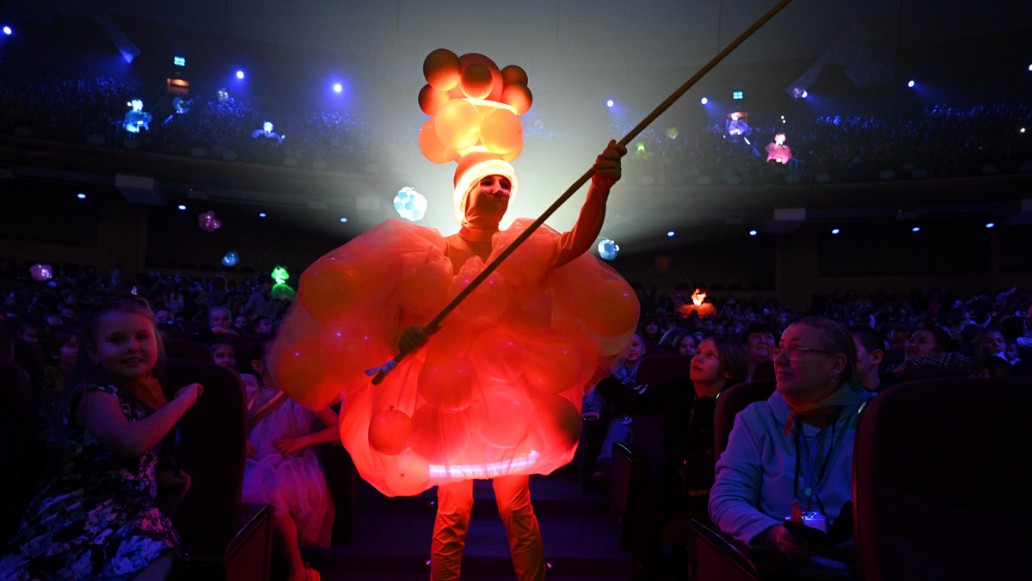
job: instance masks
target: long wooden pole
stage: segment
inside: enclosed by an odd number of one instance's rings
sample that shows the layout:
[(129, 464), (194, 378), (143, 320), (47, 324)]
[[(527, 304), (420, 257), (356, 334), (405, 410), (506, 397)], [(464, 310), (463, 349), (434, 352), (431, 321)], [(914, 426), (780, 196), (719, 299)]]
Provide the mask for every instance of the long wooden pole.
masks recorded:
[[(595, 170), (590, 168), (579, 178), (547, 209), (494, 259), (428, 323), (424, 330), (428, 335), (437, 331), (442, 320), (446, 317), (495, 270), (509, 256), (545, 222), (560, 207), (590, 179)], [(782, 0), (772, 8), (717, 54), (697, 72), (662, 102), (617, 143), (625, 147), (660, 115), (681, 98), (684, 94), (728, 55), (792, 1)], [(370, 375), (375, 373), (372, 384), (379, 384), (390, 370), (405, 357), (406, 353), (398, 353), (393, 359), (381, 367), (370, 370)]]

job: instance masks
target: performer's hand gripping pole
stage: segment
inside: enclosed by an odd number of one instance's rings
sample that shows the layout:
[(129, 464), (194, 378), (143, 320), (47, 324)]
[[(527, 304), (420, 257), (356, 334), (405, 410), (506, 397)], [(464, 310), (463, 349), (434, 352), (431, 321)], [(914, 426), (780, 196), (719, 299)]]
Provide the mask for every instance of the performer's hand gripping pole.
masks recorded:
[[(592, 167), (579, 178), (543, 213), (502, 251), (498, 256), (485, 266), (483, 270), (437, 314), (417, 336), (410, 338), (415, 345), (410, 349), (404, 349), (382, 366), (367, 370), (367, 374), (374, 375), (372, 382), (375, 386), (410, 352), (425, 343), (429, 336), (439, 330), (441, 321), (449, 314), (471, 293), (496, 270), (498, 266), (541, 226), (544, 222), (591, 178), (594, 172)], [(626, 146), (660, 115), (670, 107), (704, 76), (741, 44), (792, 1), (782, 0), (717, 54), (696, 73), (661, 103), (633, 129), (619, 141), (619, 145)]]

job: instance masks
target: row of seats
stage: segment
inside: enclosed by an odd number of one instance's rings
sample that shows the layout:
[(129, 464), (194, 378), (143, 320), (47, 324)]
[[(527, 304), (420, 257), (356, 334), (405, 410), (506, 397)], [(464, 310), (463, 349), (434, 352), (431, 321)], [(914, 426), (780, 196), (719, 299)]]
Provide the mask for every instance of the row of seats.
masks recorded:
[[(854, 450), (854, 525), (859, 573), (866, 580), (921, 579), (1032, 579), (1032, 495), (1028, 490), (1032, 468), (1032, 443), (1027, 431), (1032, 422), (1032, 381), (1025, 379), (987, 379), (960, 377), (935, 377), (899, 383), (874, 397), (861, 412)], [(781, 578), (784, 569), (758, 559), (748, 549), (703, 522), (692, 521), (687, 574), (700, 581)], [(660, 453), (661, 415), (633, 418), (633, 450), (620, 446), (614, 452), (613, 505), (623, 525), (622, 543), (629, 549), (630, 503), (652, 480), (655, 454)], [(767, 399), (775, 389), (774, 380), (745, 382), (728, 388), (717, 398), (714, 422), (715, 458), (724, 451), (736, 414), (752, 402)], [(675, 361), (644, 358), (638, 371), (641, 382), (653, 375), (669, 377)]]

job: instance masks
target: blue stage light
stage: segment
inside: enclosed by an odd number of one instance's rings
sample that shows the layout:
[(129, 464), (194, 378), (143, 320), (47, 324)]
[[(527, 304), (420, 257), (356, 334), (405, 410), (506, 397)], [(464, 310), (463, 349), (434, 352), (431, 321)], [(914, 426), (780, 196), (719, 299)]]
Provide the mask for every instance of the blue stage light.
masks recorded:
[(606, 105), (609, 109), (610, 108), (614, 107), (615, 104), (614, 100), (610, 99), (608, 101), (607, 99)]
[(174, 56), (173, 58), (173, 62), (174, 66), (181, 67), (185, 67), (186, 65), (186, 61), (185, 57), (179, 56)]
[(736, 100), (740, 100), (744, 99), (744, 92), (742, 91), (734, 91), (732, 94), (733, 99)]
[(708, 99), (707, 97), (703, 97), (700, 99), (700, 103), (703, 105), (709, 104), (708, 103)]
[(341, 83), (337, 82), (338, 83), (334, 83), (332, 88), (335, 93), (342, 93), (343, 89), (343, 87)]
[(753, 229), (748, 232), (749, 236), (756, 236), (758, 235), (758, 231), (754, 229)]
[(675, 232), (672, 230), (667, 232), (667, 237), (670, 238), (674, 237), (675, 236)]
[(6, 25), (4, 26), (3, 26), (2, 30), (4, 34), (9, 36), (12, 35), (13, 31), (11, 27)]
[(243, 70), (237, 70), (235, 74), (236, 78), (240, 80), (244, 80), (245, 74)]
[(917, 83), (913, 80), (909, 80), (907, 84), (907, 85), (909, 88), (913, 88), (916, 84)]

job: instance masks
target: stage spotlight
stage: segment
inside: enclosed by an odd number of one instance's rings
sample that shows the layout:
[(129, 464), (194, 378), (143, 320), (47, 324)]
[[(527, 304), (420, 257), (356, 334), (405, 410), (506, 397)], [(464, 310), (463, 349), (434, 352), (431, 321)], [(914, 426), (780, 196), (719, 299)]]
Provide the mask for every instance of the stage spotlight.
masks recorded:
[(13, 31), (11, 27), (6, 25), (2, 27), (3, 34), (10, 36), (11, 34), (12, 36)]
[(840, 234), (840, 229), (836, 228), (834, 228), (831, 230), (831, 234), (836, 235)]
[(666, 234), (668, 238), (673, 238), (675, 235), (675, 231), (671, 230), (666, 233)]
[(242, 80), (245, 78), (245, 74), (243, 70), (237, 70), (235, 74), (236, 78), (240, 80)]
[(908, 89), (909, 88), (913, 88), (916, 84), (917, 83), (913, 80), (909, 80), (907, 84)]
[(608, 101), (607, 99), (606, 105), (608, 108), (612, 108), (616, 105), (615, 104), (614, 100), (610, 99)]
[(342, 93), (343, 89), (343, 87), (341, 83), (338, 82), (333, 84), (332, 88), (334, 92), (338, 94)]
[(87, 197), (86, 193), (80, 192), (75, 196), (80, 200), (85, 200)]
[(187, 210), (187, 206), (184, 204), (179, 204), (177, 207), (178, 210), (183, 211)]
[(268, 217), (267, 213), (263, 211), (264, 212), (259, 212), (258, 215), (259, 218), (264, 219)]
[(921, 231), (921, 228), (918, 226), (916, 226), (911, 229), (912, 232), (917, 233)]
[(348, 218), (346, 217), (340, 217), (339, 220), (340, 223), (344, 224), (348, 223)]
[(748, 232), (749, 236), (750, 236), (754, 237), (758, 235), (758, 231), (754, 229), (753, 229)]
[(794, 87), (790, 89), (789, 94), (795, 99), (807, 99), (808, 93), (805, 88), (799, 87)]
[(707, 97), (703, 97), (699, 100), (702, 105), (706, 105), (709, 102)]
[(995, 223), (993, 222), (988, 222), (985, 224), (985, 228), (987, 229), (991, 229), (995, 227)]

